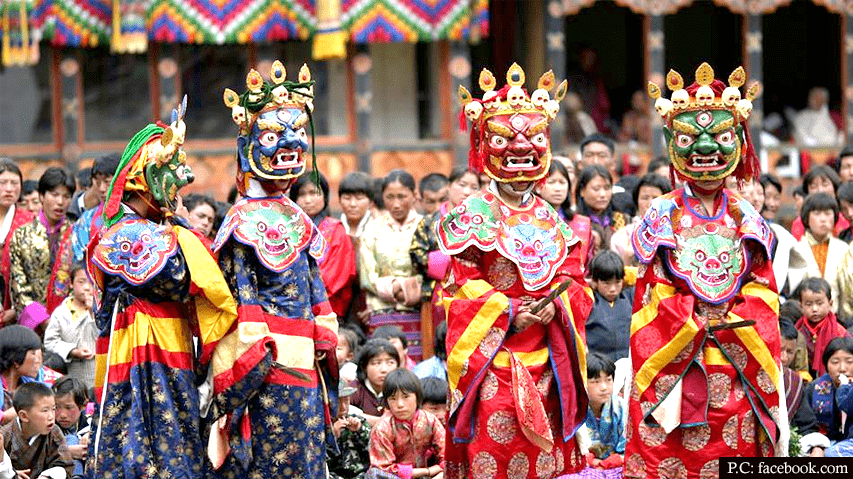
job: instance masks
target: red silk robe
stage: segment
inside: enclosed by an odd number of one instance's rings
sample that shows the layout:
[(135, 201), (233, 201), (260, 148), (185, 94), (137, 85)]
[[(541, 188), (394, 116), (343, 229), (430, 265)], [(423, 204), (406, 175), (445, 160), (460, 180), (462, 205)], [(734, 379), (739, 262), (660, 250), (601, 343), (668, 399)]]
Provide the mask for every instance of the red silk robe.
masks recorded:
[[(725, 189), (717, 200), (715, 216), (702, 215), (698, 200), (682, 188), (655, 200), (632, 237), (635, 250), (642, 264), (636, 287), (630, 346), (634, 377), (629, 407), (624, 475), (631, 478), (686, 477), (716, 477), (722, 456), (771, 456), (780, 437), (779, 392), (781, 388), (780, 337), (778, 326), (778, 299), (770, 254), (773, 239), (769, 227), (749, 203)], [(718, 329), (726, 323), (739, 323), (739, 327)]]
[[(444, 218), (437, 229), (441, 250), (451, 256), (450, 270), (444, 284), (448, 327), (447, 343), (450, 396), (445, 476), (449, 479), (466, 478), (478, 479), (555, 477), (583, 469), (586, 465), (573, 434), (584, 421), (588, 402), (585, 389), (584, 323), (593, 303), (582, 274), (583, 259), (577, 239), (549, 205), (535, 197), (519, 209), (512, 209), (491, 192), (483, 192), (470, 197)], [(548, 325), (534, 324), (519, 333), (510, 324), (522, 303), (547, 296), (554, 287), (567, 280), (572, 280), (571, 286), (555, 300), (556, 315)]]
[(346, 233), (340, 220), (327, 216), (322, 221), (317, 227), (324, 238), (326, 246), (318, 263), (320, 270), (321, 277), (325, 285), (329, 302), (333, 310), (339, 318), (346, 318), (352, 299), (352, 286), (357, 277), (355, 251), (352, 241)]

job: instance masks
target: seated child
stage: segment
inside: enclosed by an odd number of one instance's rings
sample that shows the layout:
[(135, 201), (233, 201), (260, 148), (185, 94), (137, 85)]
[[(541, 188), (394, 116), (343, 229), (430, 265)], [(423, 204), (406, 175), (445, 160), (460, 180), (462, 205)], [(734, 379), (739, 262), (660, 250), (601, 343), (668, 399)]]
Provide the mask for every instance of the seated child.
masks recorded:
[[(809, 372), (809, 367), (810, 363), (808, 355), (808, 349), (806, 345), (806, 339), (804, 334), (798, 330), (798, 335), (793, 353), (793, 358), (789, 367), (799, 373), (807, 383), (813, 379)], [(799, 319), (803, 316), (803, 312), (800, 303), (798, 299), (789, 299), (780, 305), (779, 312), (780, 318), (788, 318), (795, 326)], [(796, 290), (797, 294), (800, 291)]]
[(845, 337), (833, 338), (826, 346), (822, 359), (827, 372), (808, 385), (805, 394), (807, 400), (814, 411), (820, 432), (829, 438), (833, 446), (828, 449), (826, 455), (853, 455), (853, 425), (853, 421), (845, 420), (845, 415), (853, 415), (853, 386), (849, 382), (849, 378), (853, 373), (853, 338)]
[(24, 383), (16, 389), (13, 399), (13, 405), (18, 415), (16, 419), (0, 428), (4, 448), (3, 462), (0, 466), (0, 479), (13, 479), (17, 477), (28, 477), (34, 479), (65, 479), (72, 476), (74, 465), (61, 430), (55, 423), (55, 400), (53, 391), (46, 385), (36, 382)]
[(339, 369), (339, 376), (348, 382), (356, 380), (357, 376), (357, 367), (353, 360), (355, 358), (358, 347), (358, 335), (353, 331), (345, 327), (340, 327), (338, 331), (338, 340), (336, 354)]
[(53, 387), (56, 404), (56, 421), (64, 434), (68, 448), (74, 461), (74, 477), (82, 477), (89, 441), (89, 434), (90, 428), (89, 419), (85, 413), (86, 408), (89, 401), (86, 387), (77, 379), (70, 376), (66, 376), (57, 380)]
[(358, 415), (350, 413), (350, 397), (357, 391), (355, 387), (350, 386), (341, 378), (338, 389), (338, 416), (333, 425), (333, 430), (340, 452), (329, 451), (328, 466), (331, 479), (361, 479), (369, 469), (370, 461), (368, 450), (370, 430), (365, 419)]
[(93, 295), (91, 286), (82, 263), (75, 263), (71, 270), (71, 294), (52, 312), (44, 337), (45, 349), (58, 355), (67, 363), (67, 374), (78, 379), (88, 388), (94, 387), (94, 376), (95, 364), (94, 355), (97, 331), (93, 315), (91, 313)]
[(781, 316), (780, 321), (781, 343), (781, 356), (783, 383), (785, 388), (786, 400), (790, 428), (795, 429), (800, 438), (800, 452), (809, 455), (822, 456), (824, 448), (829, 446), (829, 440), (819, 432), (816, 418), (809, 402), (805, 400), (806, 382), (799, 373), (790, 368), (794, 357), (793, 353), (799, 333), (791, 320)]
[(447, 377), (447, 367), (446, 362), (447, 358), (446, 345), (447, 325), (446, 321), (441, 321), (436, 328), (433, 341), (434, 347), (434, 356), (417, 364), (412, 370), (418, 378), (434, 377), (442, 379), (446, 381)]
[(610, 357), (614, 362), (622, 358), (628, 357), (630, 330), (634, 291), (633, 287), (622, 288), (625, 274), (624, 264), (619, 255), (611, 251), (604, 251), (595, 256), (591, 264), (592, 286), (595, 297), (595, 303), (586, 323), (586, 334), (588, 350), (601, 353)]
[(835, 314), (832, 310), (833, 300), (829, 283), (822, 278), (811, 277), (803, 280), (799, 286), (799, 296), (804, 316), (796, 324), (797, 329), (805, 335), (809, 358), (809, 367), (812, 377), (818, 377), (826, 373), (825, 367), (822, 361), (824, 349), (831, 340), (837, 337), (849, 336), (846, 330), (838, 321)]
[(399, 358), (397, 350), (391, 343), (383, 339), (372, 339), (366, 342), (359, 353), (357, 364), (358, 368), (357, 375), (359, 383), (358, 389), (351, 398), (351, 404), (361, 409), (369, 425), (373, 426), (383, 413), (383, 390), (386, 377), (389, 373), (399, 367)]
[(389, 373), (384, 383), (383, 394), (387, 410), (371, 431), (369, 448), (371, 467), (366, 477), (370, 479), (383, 478), (430, 478), (443, 477), (445, 441), (445, 430), (440, 421), (432, 414), (421, 409), (423, 396), (420, 381), (411, 371), (399, 368)]
[(422, 409), (431, 413), (438, 418), (446, 428), (447, 403), (448, 383), (443, 379), (431, 376), (432, 377), (421, 378), (420, 380), (423, 393), (423, 398)]
[(408, 356), (408, 342), (405, 334), (399, 326), (391, 325), (383, 325), (375, 329), (371, 337), (374, 338), (384, 339), (390, 342), (397, 349), (399, 357), (401, 361), (400, 366), (410, 371), (414, 369), (416, 363), (412, 358)]
[(592, 468), (609, 469), (622, 466), (626, 442), (625, 432), (627, 416), (627, 409), (624, 402), (621, 398), (613, 396), (613, 381), (615, 370), (615, 362), (603, 354), (592, 352), (587, 358), (587, 371), (588, 375), (587, 388), (589, 403), (585, 424), (589, 432), (591, 441), (589, 463)]

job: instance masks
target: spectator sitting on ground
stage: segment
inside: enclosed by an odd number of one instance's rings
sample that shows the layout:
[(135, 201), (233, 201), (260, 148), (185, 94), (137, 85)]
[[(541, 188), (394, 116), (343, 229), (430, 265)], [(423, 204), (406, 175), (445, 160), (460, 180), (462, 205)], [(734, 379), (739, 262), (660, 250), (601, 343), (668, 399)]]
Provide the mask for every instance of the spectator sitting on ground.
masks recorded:
[(436, 327), (433, 341), (434, 349), (434, 356), (419, 363), (411, 370), (421, 379), (431, 377), (435, 377), (447, 381), (447, 358), (446, 345), (447, 325), (446, 321), (443, 321)]
[(422, 409), (423, 394), (419, 379), (412, 373), (404, 369), (398, 369), (388, 374), (383, 390), (383, 398), (387, 409), (383, 416), (372, 428), (369, 445), (371, 469), (368, 473), (367, 478), (410, 478), (421, 477), (434, 478), (441, 475), (444, 468), (445, 430), (438, 418)]
[(56, 421), (65, 436), (67, 446), (74, 461), (74, 478), (83, 478), (84, 464), (87, 454), (89, 441), (90, 419), (85, 412), (89, 401), (87, 389), (82, 382), (70, 376), (66, 376), (57, 380), (53, 387), (56, 404)]
[(422, 409), (432, 414), (438, 418), (442, 424), (446, 427), (447, 403), (447, 397), (448, 385), (445, 379), (438, 378), (430, 375), (430, 377), (420, 378), (421, 385), (423, 390), (423, 400)]
[(14, 406), (19, 418), (0, 428), (4, 453), (3, 462), (0, 466), (0, 476), (4, 479), (22, 478), (45, 479), (65, 479), (71, 477), (74, 471), (74, 464), (66, 444), (64, 436), (60, 428), (55, 422), (55, 399), (53, 391), (44, 384), (35, 382), (22, 385), (14, 392)]
[(601, 354), (594, 352), (587, 357), (587, 387), (589, 402), (585, 424), (590, 434), (591, 445), (589, 449), (588, 461), (590, 466), (597, 469), (610, 469), (622, 466), (626, 443), (625, 433), (627, 417), (627, 408), (623, 399), (613, 395), (613, 382), (615, 371), (615, 365), (613, 360)]
[(399, 326), (391, 325), (385, 325), (377, 327), (370, 338), (374, 339), (384, 339), (390, 342), (398, 350), (398, 355), (401, 359), (401, 367), (409, 370), (413, 370), (417, 364), (412, 358), (408, 356), (408, 342), (405, 334)]
[(840, 323), (832, 310), (833, 304), (832, 293), (828, 282), (821, 278), (805, 278), (798, 288), (804, 316), (796, 324), (797, 329), (805, 335), (808, 352), (810, 373), (814, 378), (826, 373), (823, 355), (828, 343), (833, 339), (839, 337), (851, 337)]

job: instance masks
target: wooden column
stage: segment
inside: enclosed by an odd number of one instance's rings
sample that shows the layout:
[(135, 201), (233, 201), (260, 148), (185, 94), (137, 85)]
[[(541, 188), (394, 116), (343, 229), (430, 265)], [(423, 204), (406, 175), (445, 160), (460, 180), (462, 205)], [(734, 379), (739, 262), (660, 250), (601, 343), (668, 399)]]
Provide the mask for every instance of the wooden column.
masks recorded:
[(841, 69), (843, 94), (842, 109), (842, 118), (844, 123), (846, 143), (853, 141), (853, 112), (853, 69), (853, 37), (853, 20), (848, 8), (847, 13), (841, 16), (842, 34), (842, 44), (844, 48), (841, 55)]
[[(744, 62), (748, 80), (747, 87), (754, 81), (763, 82), (763, 46), (762, 19), (760, 14), (749, 13), (744, 17), (745, 32), (744, 43), (745, 47)], [(761, 157), (761, 129), (763, 121), (763, 99), (760, 94), (753, 102), (753, 109), (748, 122), (750, 129), (752, 144), (757, 154)]]
[[(670, 93), (664, 88), (665, 82), (664, 20), (663, 14), (645, 15), (643, 21), (644, 30), (645, 70), (647, 78), (660, 86), (666, 96)], [(652, 130), (652, 151), (655, 156), (660, 156), (664, 154), (664, 138), (661, 118), (654, 109), (653, 101), (651, 105), (650, 110)]]
[(468, 164), (468, 154), (470, 146), (469, 135), (467, 131), (462, 131), (459, 127), (459, 117), (461, 110), (458, 94), (458, 90), (460, 85), (471, 91), (471, 79), (472, 69), (469, 46), (465, 40), (450, 42), (450, 57), (447, 67), (450, 73), (451, 81), (449, 86), (451, 107), (451, 115), (447, 120), (451, 130), (451, 136), (454, 150), (455, 164), (463, 166)]
[(72, 50), (63, 51), (56, 48), (55, 52), (58, 58), (59, 88), (61, 95), (60, 121), (59, 125), (61, 129), (61, 155), (66, 167), (72, 172), (76, 172), (78, 163), (81, 155), (84, 142), (84, 134), (82, 75), (80, 61), (76, 52)]
[[(566, 76), (565, 20), (564, 9), (560, 0), (547, 0), (542, 3), (544, 10), (546, 57), (546, 68), (553, 70), (557, 83), (561, 82)], [(551, 147), (553, 152), (559, 152), (566, 143), (565, 133), (566, 123), (566, 115), (565, 108), (561, 108), (555, 120), (551, 126)], [(533, 74), (534, 80), (539, 77)]]
[(372, 170), (371, 160), (372, 144), (370, 137), (370, 126), (372, 106), (372, 86), (371, 82), (372, 64), (368, 45), (360, 44), (355, 47), (356, 54), (353, 58), (352, 65), (354, 74), (355, 92), (354, 100), (355, 107), (357, 131), (356, 150), (359, 161), (359, 169), (369, 174)]

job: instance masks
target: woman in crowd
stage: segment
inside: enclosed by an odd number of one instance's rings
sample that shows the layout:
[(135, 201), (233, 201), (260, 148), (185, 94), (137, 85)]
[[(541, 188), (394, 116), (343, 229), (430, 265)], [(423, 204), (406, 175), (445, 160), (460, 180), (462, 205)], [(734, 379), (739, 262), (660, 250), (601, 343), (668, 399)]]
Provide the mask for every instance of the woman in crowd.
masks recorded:
[(15, 320), (15, 310), (12, 306), (10, 292), (10, 270), (11, 260), (9, 244), (14, 231), (19, 227), (32, 221), (34, 217), (33, 212), (25, 208), (15, 205), (21, 195), (22, 183), (22, 174), (16, 163), (8, 158), (0, 158), (0, 215), (3, 219), (0, 222), (0, 246), (2, 250), (2, 256), (0, 256), (0, 275), (2, 275), (2, 301), (3, 313), (0, 317), (0, 327)]
[(423, 218), (414, 233), (410, 251), (412, 261), (419, 274), (424, 278), (422, 289), (422, 302), (430, 301), (432, 305), (431, 312), (433, 328), (437, 327), (445, 318), (443, 305), (441, 301), (442, 293), (440, 282), (444, 279), (449, 261), (449, 257), (440, 251), (435, 233), (435, 224), (450, 211), (471, 195), (479, 191), (481, 186), (479, 177), (476, 172), (465, 167), (455, 167), (449, 176), (448, 195), (448, 200), (439, 207), (438, 211)]
[(417, 271), (411, 260), (410, 251), (414, 233), (423, 216), (414, 210), (415, 196), (415, 181), (411, 174), (400, 169), (391, 171), (382, 181), (381, 192), (384, 209), (368, 223), (362, 236), (359, 249), (358, 262), (361, 287), (366, 291), (366, 301), (370, 316), (367, 324), (369, 333), (382, 324), (395, 324), (401, 327), (407, 336), (410, 354), (416, 360), (421, 360), (420, 311), (422, 277)]
[(356, 278), (355, 253), (352, 242), (348, 236), (341, 221), (330, 216), (328, 207), (329, 185), (324, 176), (318, 173), (318, 181), (316, 185), (312, 179), (313, 173), (309, 172), (299, 177), (288, 193), (290, 198), (300, 206), (318, 228), (326, 241), (326, 248), (318, 262), (321, 274), (332, 308), (339, 318), (346, 317), (352, 298), (352, 285)]
[(636, 259), (631, 241), (631, 237), (637, 226), (644, 216), (652, 200), (662, 195), (671, 191), (671, 182), (666, 178), (654, 173), (649, 173), (642, 178), (633, 192), (633, 201), (637, 208), (637, 216), (633, 219), (631, 223), (616, 231), (611, 238), (610, 248), (620, 256), (627, 265), (632, 265), (636, 264)]
[(545, 181), (536, 188), (537, 194), (554, 208), (562, 220), (568, 223), (573, 233), (581, 239), (579, 246), (586, 267), (590, 264), (593, 257), (594, 248), (589, 247), (592, 243), (592, 235), (590, 219), (582, 214), (576, 214), (572, 202), (571, 190), (573, 179), (566, 165), (559, 161), (552, 161)]
[(589, 217), (592, 223), (600, 225), (604, 231), (603, 244), (609, 246), (612, 233), (627, 225), (629, 219), (626, 214), (615, 210), (612, 203), (613, 193), (613, 186), (610, 174), (604, 166), (592, 164), (585, 167), (581, 172), (575, 194), (578, 213)]

